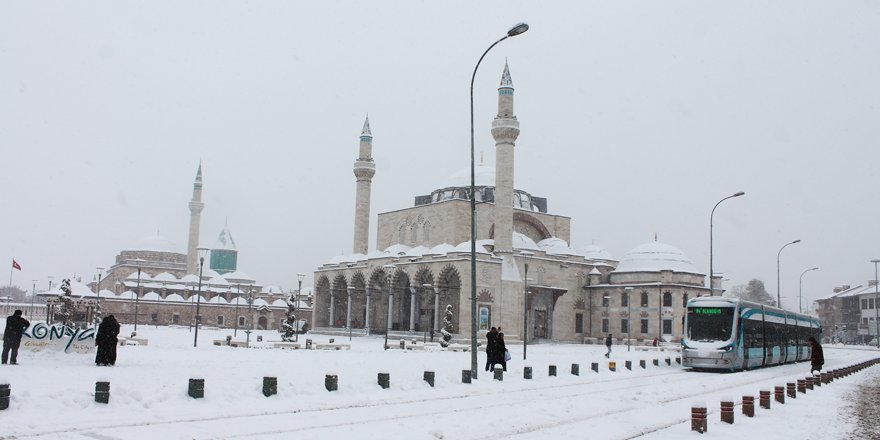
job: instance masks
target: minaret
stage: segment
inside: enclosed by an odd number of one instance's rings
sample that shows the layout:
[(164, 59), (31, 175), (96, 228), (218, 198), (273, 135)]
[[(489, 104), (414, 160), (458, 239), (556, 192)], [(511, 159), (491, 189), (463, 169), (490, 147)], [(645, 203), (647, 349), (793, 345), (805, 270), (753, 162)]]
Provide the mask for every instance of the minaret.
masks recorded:
[(513, 100), (514, 88), (506, 61), (498, 92), (498, 113), (493, 122), (491, 132), (496, 142), (496, 190), (494, 210), (494, 238), (495, 252), (512, 252), (513, 214), (514, 179), (514, 150), (515, 142), (519, 134), (519, 123), (513, 113)]
[(365, 254), (368, 252), (370, 204), (371, 190), (371, 180), (375, 173), (375, 165), (371, 156), (372, 146), (372, 135), (370, 129), (368, 116), (367, 115), (360, 138), (360, 145), (359, 156), (354, 164), (353, 171), (356, 178), (356, 192), (353, 252)]
[(198, 274), (198, 254), (200, 219), (200, 214), (204, 207), (202, 200), (202, 169), (200, 162), (193, 186), (193, 195), (192, 199), (189, 203), (189, 209), (191, 213), (187, 254), (187, 274)]

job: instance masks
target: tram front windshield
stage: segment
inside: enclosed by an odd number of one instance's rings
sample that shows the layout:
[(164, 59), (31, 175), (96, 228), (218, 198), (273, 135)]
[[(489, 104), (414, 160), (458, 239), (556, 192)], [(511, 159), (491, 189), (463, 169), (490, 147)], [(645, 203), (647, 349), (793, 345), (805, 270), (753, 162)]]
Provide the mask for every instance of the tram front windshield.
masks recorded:
[(732, 330), (734, 309), (733, 307), (689, 307), (687, 313), (687, 335), (690, 340), (702, 342), (723, 341), (730, 339)]

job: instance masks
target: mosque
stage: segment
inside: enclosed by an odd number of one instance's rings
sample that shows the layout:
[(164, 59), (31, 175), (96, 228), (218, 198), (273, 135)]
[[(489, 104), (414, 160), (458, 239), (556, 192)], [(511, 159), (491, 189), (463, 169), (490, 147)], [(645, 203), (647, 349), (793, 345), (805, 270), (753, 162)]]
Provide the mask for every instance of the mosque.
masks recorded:
[[(496, 143), (496, 165), (475, 167), (476, 235), (476, 307), (479, 332), (500, 326), (508, 340), (549, 341), (595, 343), (609, 333), (620, 342), (649, 343), (656, 339), (670, 341), (682, 338), (686, 303), (689, 298), (711, 294), (702, 271), (697, 270), (687, 256), (674, 246), (655, 241), (636, 246), (619, 261), (594, 244), (576, 251), (570, 244), (571, 218), (551, 212), (547, 199), (514, 186), (514, 146), (521, 129), (514, 113), (514, 86), (506, 62), (498, 90), (498, 110), (490, 131)], [(416, 195), (414, 206), (378, 214), (376, 249), (368, 250), (371, 184), (377, 169), (372, 157), (373, 138), (368, 118), (360, 135), (359, 155), (354, 164), (356, 183), (353, 254), (334, 257), (316, 269), (312, 322), (316, 330), (409, 336), (438, 332), (450, 310), (454, 338), (467, 341), (471, 331), (471, 235), (470, 168), (455, 174), (428, 195)]]

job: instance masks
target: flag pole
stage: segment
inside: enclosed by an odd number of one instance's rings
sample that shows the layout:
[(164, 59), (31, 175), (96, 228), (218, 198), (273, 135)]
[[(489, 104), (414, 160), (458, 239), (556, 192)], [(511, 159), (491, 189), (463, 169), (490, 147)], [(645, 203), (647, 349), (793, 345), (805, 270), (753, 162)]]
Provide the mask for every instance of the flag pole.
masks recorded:
[[(9, 287), (12, 287), (11, 281), (12, 283), (12, 278), (14, 266), (14, 263), (13, 265), (10, 269), (9, 283)], [(15, 261), (13, 257), (13, 264), (14, 262)]]

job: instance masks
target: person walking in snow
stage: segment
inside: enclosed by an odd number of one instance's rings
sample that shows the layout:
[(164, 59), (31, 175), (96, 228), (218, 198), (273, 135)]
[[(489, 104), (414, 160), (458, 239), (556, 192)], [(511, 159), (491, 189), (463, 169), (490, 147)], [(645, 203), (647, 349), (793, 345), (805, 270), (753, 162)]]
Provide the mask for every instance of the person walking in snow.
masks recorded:
[(22, 317), (22, 310), (15, 310), (13, 314), (7, 317), (4, 333), (2, 355), (1, 359), (3, 364), (7, 364), (8, 359), (12, 365), (17, 365), (17, 356), (23, 332), (30, 326), (30, 322)]
[(495, 327), (491, 327), (490, 331), (486, 335), (487, 339), (486, 350), (486, 362), (485, 371), (489, 371), (494, 368), (495, 360), (496, 343), (498, 331)]
[(116, 350), (120, 328), (119, 324), (113, 315), (110, 315), (101, 320), (95, 339), (95, 345), (98, 346), (95, 361), (96, 365), (101, 366), (110, 366), (115, 364), (116, 358)]
[(507, 357), (508, 355), (504, 339), (504, 334), (501, 332), (499, 332), (496, 338), (496, 351), (497, 363), (501, 364), (503, 371), (507, 371)]
[(809, 337), (808, 341), (811, 347), (811, 374), (813, 374), (813, 371), (821, 372), (821, 369), (824, 363), (824, 357), (822, 347), (814, 337)]
[(605, 344), (607, 348), (607, 352), (605, 355), (606, 358), (610, 358), (612, 342), (612, 336), (609, 332), (605, 340)]

